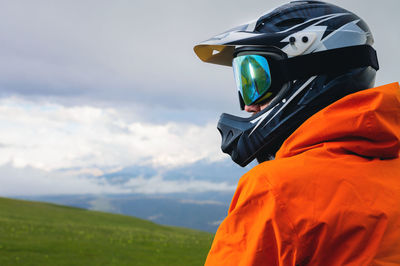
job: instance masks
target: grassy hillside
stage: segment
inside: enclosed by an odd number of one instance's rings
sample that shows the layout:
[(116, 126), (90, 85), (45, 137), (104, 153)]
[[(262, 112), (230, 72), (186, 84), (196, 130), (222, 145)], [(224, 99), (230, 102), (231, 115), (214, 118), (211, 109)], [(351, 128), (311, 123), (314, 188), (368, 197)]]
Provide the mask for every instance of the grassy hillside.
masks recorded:
[(50, 204), (0, 198), (0, 265), (155, 265), (203, 265), (212, 240), (212, 234), (186, 229), (158, 225), (148, 221), (125, 216), (92, 211)]

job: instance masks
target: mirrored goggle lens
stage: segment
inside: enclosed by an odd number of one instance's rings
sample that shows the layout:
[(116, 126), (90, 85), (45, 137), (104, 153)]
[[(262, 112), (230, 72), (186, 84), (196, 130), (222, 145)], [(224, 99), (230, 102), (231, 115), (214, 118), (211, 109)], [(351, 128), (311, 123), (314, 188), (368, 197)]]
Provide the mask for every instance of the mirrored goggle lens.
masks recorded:
[(271, 78), (269, 65), (266, 58), (260, 55), (243, 55), (234, 58), (232, 64), (237, 87), (241, 94), (246, 105), (250, 105), (254, 103), (258, 100), (262, 98), (267, 98), (266, 94), (271, 85)]

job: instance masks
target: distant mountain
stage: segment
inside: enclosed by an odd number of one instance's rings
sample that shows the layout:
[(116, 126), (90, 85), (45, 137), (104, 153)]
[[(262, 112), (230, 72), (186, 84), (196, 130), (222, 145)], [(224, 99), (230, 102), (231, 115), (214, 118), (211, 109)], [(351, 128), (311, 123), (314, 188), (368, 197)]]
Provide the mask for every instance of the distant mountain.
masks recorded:
[(104, 175), (105, 178), (111, 182), (116, 183), (123, 183), (134, 177), (150, 178), (160, 174), (164, 180), (195, 180), (210, 181), (218, 183), (225, 182), (232, 185), (236, 185), (240, 177), (249, 170), (253, 166), (250, 166), (243, 168), (234, 163), (229, 159), (213, 162), (205, 160), (201, 160), (194, 163), (170, 169), (157, 169), (151, 166), (134, 165), (124, 168), (119, 171)]
[[(88, 209), (129, 215), (153, 221), (160, 224), (186, 227), (211, 232), (215, 232), (221, 222), (226, 216), (233, 193), (239, 178), (252, 167), (243, 168), (239, 167), (230, 160), (211, 162), (204, 160), (195, 163), (171, 169), (156, 169), (150, 166), (131, 166), (100, 177), (105, 182), (127, 188), (132, 188), (133, 192), (129, 194), (107, 195), (82, 195), (40, 196), (18, 197), (25, 199), (49, 202)], [(132, 181), (139, 180), (139, 186)], [(163, 186), (168, 186), (167, 190), (163, 190)], [(134, 192), (136, 188), (140, 192)], [(139, 189), (145, 190), (146, 194)], [(179, 189), (174, 190), (178, 185)]]
[(137, 217), (155, 222), (159, 224), (177, 226), (201, 230), (211, 232), (215, 232), (221, 222), (226, 216), (231, 198), (233, 193), (214, 193), (181, 194), (169, 195), (152, 195), (132, 194), (110, 195), (74, 195), (52, 196), (39, 196), (21, 197), (25, 199), (47, 202), (88, 209), (128, 215)]

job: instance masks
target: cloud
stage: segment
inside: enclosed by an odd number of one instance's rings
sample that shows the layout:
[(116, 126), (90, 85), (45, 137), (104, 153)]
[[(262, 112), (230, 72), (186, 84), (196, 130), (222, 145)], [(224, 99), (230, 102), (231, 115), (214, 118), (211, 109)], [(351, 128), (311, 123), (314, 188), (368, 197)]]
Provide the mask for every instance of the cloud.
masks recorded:
[(196, 193), (196, 192), (219, 191), (234, 191), (236, 187), (235, 185), (231, 185), (225, 182), (218, 183), (214, 182), (199, 180), (189, 180), (181, 181), (165, 180), (160, 176), (156, 176), (149, 179), (144, 178), (140, 177), (130, 179), (129, 181), (124, 184), (124, 188), (129, 188), (132, 192), (136, 193), (147, 194), (165, 194), (174, 193), (191, 192)]
[(2, 147), (0, 151), (0, 165), (10, 163), (17, 167), (30, 166), (47, 171), (62, 169), (90, 168), (107, 169), (115, 168), (138, 164), (150, 164), (157, 167), (173, 167), (190, 163), (204, 159), (214, 161), (224, 158), (219, 149), (220, 138), (213, 122), (202, 126), (185, 123), (175, 123), (155, 124), (136, 122), (128, 122), (122, 119), (120, 114), (112, 108), (104, 109), (86, 106), (76, 107), (65, 107), (60, 105), (47, 103), (41, 104), (8, 98), (0, 100), (0, 123), (1, 127), (0, 140)]
[[(235, 181), (240, 176), (233, 170), (234, 174), (220, 169), (228, 169), (232, 163), (224, 163), (223, 159), (227, 158), (219, 149), (220, 137), (213, 122), (201, 126), (185, 123), (167, 122), (163, 124), (152, 124), (125, 120), (119, 111), (111, 108), (102, 109), (89, 106), (74, 106), (68, 107), (53, 103), (29, 101), (15, 97), (0, 99), (0, 196), (14, 196), (76, 194), (116, 194), (126, 193), (161, 194), (216, 191), (225, 191), (232, 192), (235, 188)], [(171, 175), (176, 175), (177, 179), (173, 179)], [(197, 166), (193, 168), (188, 165)]]
[(0, 166), (0, 196), (13, 196), (50, 195), (79, 194), (125, 193), (129, 193), (130, 191), (121, 187), (109, 185), (101, 179), (86, 177), (81, 177), (59, 172), (51, 172), (45, 171), (31, 167), (16, 168), (11, 165)]
[[(89, 174), (82, 175), (78, 175), (67, 172), (53, 171), (46, 171), (28, 166), (20, 168), (7, 164), (0, 167), (0, 196), (23, 196), (46, 195), (110, 194), (128, 194), (132, 193), (141, 194), (158, 194), (185, 193), (212, 192), (233, 192), (237, 186), (224, 182), (216, 182), (201, 180), (165, 180), (161, 174), (150, 178), (144, 178), (140, 176), (131, 176), (126, 182), (120, 183), (113, 183), (106, 178), (101, 176), (97, 177)], [(216, 201), (196, 201), (188, 200), (181, 203), (199, 204), (201, 205), (208, 204), (218, 205), (222, 203)], [(92, 202), (94, 203), (103, 205), (107, 202)]]
[[(189, 19), (188, 14), (197, 14), (192, 4), (180, 1), (169, 2), (167, 8), (153, 8), (154, 3), (117, 1), (113, 3), (106, 1), (60, 2), (44, 1), (5, 2), (0, 11), (0, 55), (3, 59), (0, 63), (0, 78), (1, 94), (4, 98), (15, 94), (32, 98), (49, 97), (58, 102), (73, 104), (79, 103), (83, 100), (91, 105), (99, 103), (110, 105), (152, 104), (173, 108), (189, 108), (208, 109), (217, 107), (227, 100), (222, 91), (214, 88), (227, 86), (221, 79), (214, 79), (213, 86), (208, 86), (207, 72), (212, 78), (214, 70), (202, 65), (195, 56), (192, 47), (199, 39), (193, 26), (200, 28), (201, 24), (192, 24), (192, 29), (188, 28), (190, 24), (181, 22)], [(231, 69), (224, 68), (229, 77), (233, 81)], [(158, 6), (166, 5), (159, 1)]]
[[(128, 109), (135, 112), (141, 112), (143, 117), (154, 119), (175, 120), (191, 122), (195, 116), (181, 114), (187, 112), (193, 114), (197, 112), (211, 120), (220, 112), (238, 112), (238, 103), (231, 68), (202, 63), (195, 55), (192, 48), (197, 43), (232, 27), (255, 18), (267, 10), (287, 2), (280, 0), (263, 1), (253, 0), (246, 5), (237, 0), (227, 3), (204, 0), (201, 5), (194, 1), (111, 1), (97, 0), (56, 2), (47, 0), (26, 1), (5, 1), (0, 11), (0, 98), (15, 95), (36, 100), (45, 99), (68, 106), (75, 105), (86, 105)], [(331, 2), (352, 10), (366, 20), (374, 33), (381, 66), (377, 79), (378, 84), (396, 81), (400, 74), (397, 64), (400, 53), (396, 46), (400, 41), (397, 33), (399, 1), (389, 0), (385, 2), (359, 0), (355, 1), (333, 0)]]
[[(239, 114), (238, 101), (231, 68), (202, 63), (194, 54), (192, 48), (198, 42), (261, 15), (264, 11), (287, 2), (279, 0), (264, 1), (253, 0), (244, 5), (242, 1), (234, 0), (229, 4), (207, 0), (202, 2), (174, 0), (168, 2), (156, 1), (114, 1), (98, 0), (76, 1), (24, 0), (3, 2), (0, 11), (0, 126), (0, 165), (7, 176), (1, 176), (1, 191), (28, 193), (30, 187), (36, 193), (75, 191), (82, 193), (132, 191), (170, 193), (175, 191), (226, 190), (232, 189), (233, 183), (223, 180), (215, 181), (212, 171), (204, 171), (203, 180), (197, 174), (202, 168), (186, 169), (185, 166), (201, 160), (214, 162), (227, 157), (220, 152), (220, 138), (215, 128), (218, 114), (224, 112)], [(369, 25), (374, 33), (381, 69), (378, 73), (377, 84), (396, 81), (400, 75), (397, 63), (400, 53), (396, 46), (400, 41), (398, 30), (400, 1), (390, 0), (386, 2), (331, 0), (335, 3), (359, 14)], [(111, 184), (106, 176), (128, 166), (154, 167), (156, 173), (149, 176), (132, 175), (125, 189), (124, 182)], [(173, 178), (179, 169), (199, 178), (187, 181)], [(177, 168), (167, 176), (160, 175), (159, 168)]]

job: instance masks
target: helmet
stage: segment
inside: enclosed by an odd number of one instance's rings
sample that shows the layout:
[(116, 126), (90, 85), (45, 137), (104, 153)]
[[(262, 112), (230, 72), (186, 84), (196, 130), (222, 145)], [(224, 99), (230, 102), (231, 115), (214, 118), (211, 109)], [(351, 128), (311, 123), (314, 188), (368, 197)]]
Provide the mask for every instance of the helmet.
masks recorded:
[[(308, 118), (328, 105), (349, 94), (373, 87), (376, 73), (379, 68), (376, 53), (372, 47), (373, 37), (366, 23), (358, 16), (342, 8), (320, 1), (293, 1), (268, 12), (252, 22), (236, 27), (199, 44), (194, 47), (195, 54), (204, 62), (230, 66), (234, 63), (234, 70), (238, 86), (241, 106), (268, 101), (267, 107), (252, 117), (244, 118), (222, 113), (217, 127), (222, 137), (222, 151), (228, 153), (237, 164), (245, 166), (255, 158), (260, 162), (271, 159), (285, 140)], [(262, 68), (264, 88), (260, 93), (258, 86), (259, 81), (250, 83), (243, 77), (244, 69), (238, 70), (244, 63)], [(258, 94), (247, 96), (243, 89), (256, 88)], [(250, 69), (252, 76), (255, 70)]]

